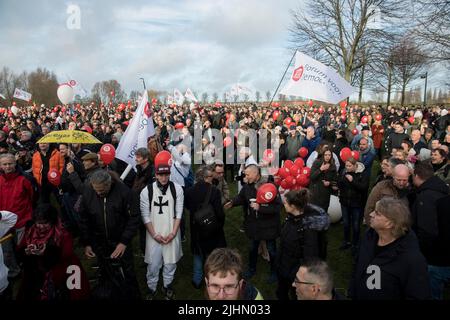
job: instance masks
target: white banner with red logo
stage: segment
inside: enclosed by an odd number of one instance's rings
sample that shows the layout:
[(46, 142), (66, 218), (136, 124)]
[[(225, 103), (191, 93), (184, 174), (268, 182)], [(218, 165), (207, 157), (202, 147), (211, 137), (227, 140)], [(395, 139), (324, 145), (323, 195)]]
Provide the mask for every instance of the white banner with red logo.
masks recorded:
[(155, 131), (152, 116), (152, 109), (150, 104), (148, 101), (148, 95), (146, 89), (135, 113), (120, 141), (116, 151), (116, 158), (120, 159), (126, 162), (130, 165), (135, 166), (135, 152), (140, 148), (147, 148), (147, 141), (149, 137), (154, 135)]
[(185, 96), (187, 99), (195, 102), (198, 102), (197, 98), (195, 96), (189, 87), (186, 91)]
[(281, 94), (286, 95), (299, 96), (310, 99), (322, 101), (328, 103), (335, 104), (345, 99), (354, 92), (354, 88), (333, 69), (310, 57), (302, 53), (297, 51), (295, 66), (288, 83), (285, 86), (280, 92)]
[(14, 92), (14, 93), (13, 97), (19, 99), (26, 101), (30, 101), (32, 96), (31, 94), (23, 90), (16, 88)]
[(179, 106), (181, 106), (183, 103), (185, 99), (183, 95), (178, 89), (174, 89), (174, 97), (175, 103)]

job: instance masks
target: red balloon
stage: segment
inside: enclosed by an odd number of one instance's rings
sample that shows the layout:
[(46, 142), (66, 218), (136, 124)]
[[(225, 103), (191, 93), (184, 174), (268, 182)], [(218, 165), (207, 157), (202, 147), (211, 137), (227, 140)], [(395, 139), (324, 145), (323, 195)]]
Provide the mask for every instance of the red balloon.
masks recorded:
[(308, 186), (310, 181), (309, 182), (309, 177), (307, 175), (303, 174), (302, 174), (297, 177), (297, 185), (300, 187), (306, 187)]
[(130, 106), (132, 105), (131, 101), (129, 100), (128, 99), (127, 105)]
[(54, 186), (59, 186), (61, 182), (61, 175), (59, 171), (55, 169), (50, 169), (47, 175), (47, 178), (50, 183)]
[(278, 176), (279, 176), (284, 179), (285, 178), (289, 176), (290, 176), (290, 172), (288, 168), (283, 167), (278, 170)]
[(283, 188), (285, 189), (289, 189), (293, 187), (296, 183), (296, 182), (295, 178), (291, 176), (287, 176), (284, 180), (286, 184), (287, 188)]
[(310, 175), (311, 169), (309, 167), (305, 167), (301, 170), (301, 174), (306, 175), (308, 178)]
[(154, 160), (155, 168), (156, 168), (160, 165), (167, 165), (171, 166), (172, 164), (172, 157), (170, 152), (165, 150), (164, 150), (162, 151), (161, 151), (156, 155)]
[(367, 124), (368, 120), (367, 116), (363, 116), (361, 119), (361, 121), (363, 124)]
[(99, 153), (101, 159), (105, 165), (108, 165), (114, 160), (115, 156), (115, 147), (111, 144), (104, 144), (101, 148)]
[(274, 177), (274, 182), (277, 186), (281, 186), (282, 179), (278, 177), (276, 177), (275, 179)]
[(346, 117), (347, 116), (343, 115), (342, 114), (341, 119), (344, 123), (346, 121)]
[(324, 113), (324, 110), (322, 106), (320, 106), (318, 110), (318, 111), (320, 114)]
[(309, 100), (308, 104), (310, 107), (313, 106), (313, 101), (311, 100)]
[(113, 91), (110, 92), (111, 96), (115, 96), (115, 92)]
[(263, 154), (263, 160), (269, 163), (271, 163), (275, 158), (275, 153), (270, 149), (266, 149)]
[(290, 174), (294, 177), (295, 177), (300, 173), (301, 169), (294, 163), (290, 168), (289, 171), (290, 169)]
[(347, 112), (344, 108), (341, 112), (341, 114), (345, 116), (347, 113)]
[(340, 157), (343, 162), (348, 161), (346, 160), (352, 156), (352, 152), (350, 148), (347, 147), (343, 148), (340, 152)]
[(308, 149), (305, 147), (301, 147), (298, 152), (298, 153), (301, 158), (305, 158), (308, 154)]
[(289, 126), (293, 123), (291, 118), (289, 117), (284, 120), (284, 124), (287, 126)]
[(381, 121), (382, 119), (382, 115), (381, 114), (377, 114), (375, 117), (375, 118), (377, 121)]
[(257, 191), (256, 202), (259, 204), (265, 204), (270, 203), (275, 200), (275, 199), (277, 195), (277, 189), (275, 185), (271, 183), (265, 183), (259, 187)]
[(410, 123), (411, 125), (415, 120), (416, 119), (412, 116), (408, 118), (408, 120)]
[(355, 158), (354, 159), (358, 161), (360, 156), (360, 153), (357, 151), (355, 150), (351, 152), (351, 157)]
[(224, 147), (229, 147), (227, 146), (231, 145), (232, 141), (231, 137), (227, 136), (227, 138), (226, 136), (223, 142)]
[(286, 160), (284, 163), (284, 167), (288, 169), (290, 169), (293, 165), (294, 164), (293, 161), (289, 160)]
[(294, 163), (300, 170), (305, 166), (304, 160), (301, 158), (296, 158), (296, 161), (295, 159)]
[(317, 108), (314, 108), (313, 111), (315, 113), (317, 113)]
[(356, 128), (352, 130), (352, 134), (355, 135), (359, 134), (358, 133), (358, 131)]
[(341, 108), (346, 108), (347, 106), (347, 100), (346, 102), (345, 100), (340, 103)]
[(282, 189), (287, 190), (290, 188), (287, 183), (286, 180), (282, 180), (280, 185)]
[(273, 120), (276, 121), (278, 118), (280, 114), (281, 113), (277, 110), (275, 110), (272, 115)]
[(280, 105), (280, 103), (276, 102), (274, 102), (273, 105), (275, 107), (279, 107)]

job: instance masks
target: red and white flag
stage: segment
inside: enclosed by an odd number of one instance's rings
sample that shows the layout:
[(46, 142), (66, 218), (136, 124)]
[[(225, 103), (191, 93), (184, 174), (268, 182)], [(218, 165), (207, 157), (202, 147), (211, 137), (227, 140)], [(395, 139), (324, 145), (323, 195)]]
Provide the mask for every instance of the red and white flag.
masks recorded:
[(183, 95), (178, 89), (174, 89), (174, 99), (176, 104), (180, 106), (182, 105), (185, 99)]
[(146, 89), (135, 113), (121, 139), (116, 151), (116, 158), (120, 159), (126, 162), (130, 165), (135, 166), (135, 152), (140, 148), (147, 148), (147, 142), (148, 138), (154, 135), (155, 131), (152, 116), (152, 109), (151, 105), (148, 101), (148, 95)]
[(333, 69), (306, 55), (297, 51), (296, 54), (296, 60), (294, 69), (288, 82), (280, 92), (282, 95), (300, 96), (309, 99), (321, 101), (328, 103), (335, 104), (340, 101), (344, 100), (354, 92), (354, 88)]
[(189, 87), (186, 91), (185, 96), (188, 100), (196, 102), (198, 102), (197, 98), (195, 96)]
[(23, 90), (16, 88), (14, 92), (14, 93), (13, 97), (19, 99), (26, 101), (30, 101), (32, 96), (31, 94)]

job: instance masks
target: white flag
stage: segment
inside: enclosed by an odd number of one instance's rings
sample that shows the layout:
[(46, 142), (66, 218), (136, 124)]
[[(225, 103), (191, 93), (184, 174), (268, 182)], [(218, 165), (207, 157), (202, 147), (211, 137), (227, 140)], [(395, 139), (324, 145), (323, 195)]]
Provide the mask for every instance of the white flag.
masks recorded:
[(0, 97), (6, 100), (6, 97), (2, 94), (0, 94)]
[(195, 96), (189, 87), (186, 91), (185, 96), (188, 99), (195, 102), (198, 102), (197, 98)]
[(354, 92), (354, 88), (333, 69), (306, 55), (297, 51), (295, 66), (289, 81), (280, 93), (285, 95), (300, 96), (310, 99), (322, 101), (328, 103), (335, 104), (345, 99)]
[(167, 98), (167, 104), (170, 105), (174, 104), (175, 102), (174, 97), (170, 95), (168, 95)]
[(12, 97), (26, 101), (30, 101), (32, 96), (31, 94), (23, 90), (16, 88), (14, 92), (14, 96)]
[(79, 99), (82, 99), (88, 96), (87, 91), (82, 87), (80, 83), (75, 80), (69, 80), (67, 83), (73, 88), (74, 92), (74, 97), (79, 96)]
[(180, 106), (182, 105), (185, 99), (183, 95), (178, 89), (174, 89), (174, 99), (176, 104)]
[(148, 101), (148, 95), (146, 89), (143, 94), (143, 98), (140, 102), (135, 114), (131, 120), (129, 125), (123, 135), (116, 150), (116, 158), (120, 159), (133, 166), (135, 166), (135, 152), (140, 148), (147, 148), (147, 143), (148, 137), (153, 136), (155, 133), (152, 116), (152, 111), (150, 103)]

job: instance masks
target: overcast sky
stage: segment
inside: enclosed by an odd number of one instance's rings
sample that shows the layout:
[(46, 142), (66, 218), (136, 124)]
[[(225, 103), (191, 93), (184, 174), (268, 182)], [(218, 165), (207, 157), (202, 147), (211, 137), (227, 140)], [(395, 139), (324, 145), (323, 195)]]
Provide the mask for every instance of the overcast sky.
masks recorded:
[[(157, 1), (153, 0), (123, 1), (88, 1), (82, 0), (69, 2), (56, 0), (42, 0), (28, 1), (0, 0), (0, 67), (7, 66), (16, 72), (30, 71), (38, 67), (45, 67), (55, 72), (61, 83), (73, 77), (89, 91), (96, 81), (115, 79), (119, 81), (127, 93), (135, 89), (143, 89), (139, 77), (145, 77), (147, 87), (170, 91), (178, 87), (182, 92), (188, 87), (197, 92), (218, 92), (220, 96), (234, 84), (238, 82), (260, 91), (264, 99), (266, 90), (274, 91), (291, 56), (288, 47), (288, 27), (291, 20), (289, 10), (301, 6), (303, 0), (187, 0)], [(66, 11), (71, 3), (81, 9), (81, 29), (71, 30), (65, 25), (69, 15)], [(431, 77), (430, 85), (441, 80)]]

